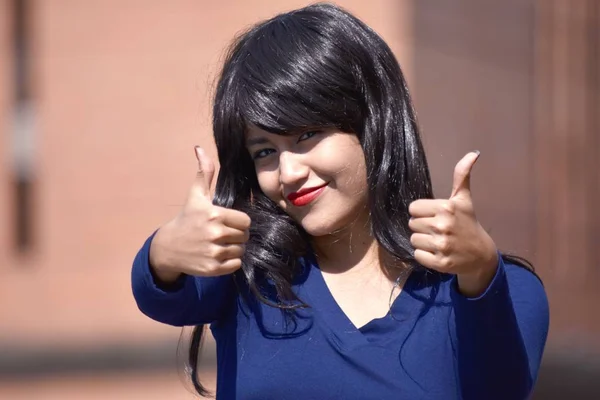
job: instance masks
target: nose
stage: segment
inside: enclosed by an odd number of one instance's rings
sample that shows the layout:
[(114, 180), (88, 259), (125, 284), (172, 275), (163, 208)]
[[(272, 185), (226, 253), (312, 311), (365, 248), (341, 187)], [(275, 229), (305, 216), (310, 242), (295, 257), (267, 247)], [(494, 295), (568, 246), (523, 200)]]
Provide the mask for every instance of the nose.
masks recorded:
[(301, 155), (285, 151), (280, 153), (279, 167), (280, 183), (284, 185), (295, 185), (308, 177), (309, 169), (301, 160)]

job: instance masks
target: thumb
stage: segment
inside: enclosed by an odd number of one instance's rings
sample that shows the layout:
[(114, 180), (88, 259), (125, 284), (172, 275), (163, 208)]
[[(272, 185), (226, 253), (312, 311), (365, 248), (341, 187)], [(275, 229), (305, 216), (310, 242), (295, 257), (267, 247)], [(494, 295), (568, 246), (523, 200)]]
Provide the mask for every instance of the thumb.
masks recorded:
[(198, 170), (191, 189), (189, 201), (197, 201), (198, 198), (210, 198), (210, 188), (214, 175), (215, 169), (214, 164), (201, 147), (195, 145), (195, 152), (198, 163)]
[(466, 154), (456, 165), (454, 170), (453, 183), (451, 198), (463, 194), (470, 195), (470, 183), (471, 171), (475, 163), (479, 159), (480, 152), (477, 150)]

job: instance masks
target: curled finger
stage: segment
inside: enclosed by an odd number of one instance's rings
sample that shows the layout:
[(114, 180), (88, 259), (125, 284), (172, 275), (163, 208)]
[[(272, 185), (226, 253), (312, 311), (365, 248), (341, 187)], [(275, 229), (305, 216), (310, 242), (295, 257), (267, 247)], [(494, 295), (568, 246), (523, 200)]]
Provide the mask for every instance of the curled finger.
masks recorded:
[(228, 227), (224, 227), (220, 232), (219, 238), (215, 242), (225, 245), (228, 244), (242, 244), (246, 243), (249, 239), (249, 230), (242, 230)]
[(414, 233), (410, 239), (411, 243), (415, 249), (421, 250), (432, 253), (436, 253), (437, 249), (434, 237), (428, 234), (418, 233)]
[(241, 244), (226, 244), (221, 246), (219, 253), (219, 260), (223, 262), (223, 261), (231, 259), (241, 258), (244, 254), (245, 250), (245, 245)]
[(234, 259), (229, 259), (222, 262), (220, 268), (225, 274), (230, 274), (236, 271), (241, 268), (242, 264), (241, 258), (232, 258)]

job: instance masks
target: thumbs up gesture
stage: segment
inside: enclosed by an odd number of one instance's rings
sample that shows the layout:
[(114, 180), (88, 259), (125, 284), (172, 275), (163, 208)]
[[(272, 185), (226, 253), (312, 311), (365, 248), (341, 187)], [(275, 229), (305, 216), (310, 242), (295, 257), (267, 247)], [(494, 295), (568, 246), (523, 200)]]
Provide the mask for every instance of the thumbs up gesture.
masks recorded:
[(158, 279), (165, 283), (173, 282), (182, 274), (201, 276), (214, 276), (232, 273), (241, 267), (241, 259), (244, 253), (244, 244), (248, 241), (251, 221), (249, 216), (242, 212), (213, 205), (210, 189), (216, 167), (201, 148), (196, 146), (195, 150), (198, 161), (198, 170), (186, 202), (178, 215), (159, 229), (152, 241), (150, 249), (150, 263)]
[(422, 199), (412, 202), (409, 207), (410, 219), (409, 226), (412, 231), (411, 242), (415, 250), (414, 257), (421, 265), (438, 271), (457, 275), (460, 292), (468, 296), (475, 296), (481, 294), (489, 284), (494, 275), (498, 261), (498, 255), (494, 241), (477, 221), (470, 189), (470, 177), (472, 169), (479, 156), (479, 152), (471, 152), (462, 158), (455, 167), (452, 192), (448, 199)]

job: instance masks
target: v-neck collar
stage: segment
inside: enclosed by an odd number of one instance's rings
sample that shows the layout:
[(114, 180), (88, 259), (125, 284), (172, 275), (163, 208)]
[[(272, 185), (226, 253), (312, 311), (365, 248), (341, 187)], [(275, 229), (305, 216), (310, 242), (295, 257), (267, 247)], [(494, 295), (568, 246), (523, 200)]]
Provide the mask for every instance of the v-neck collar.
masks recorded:
[[(406, 280), (400, 293), (393, 302), (389, 312), (383, 317), (373, 319), (358, 329), (340, 307), (329, 289), (317, 262), (313, 256), (309, 256), (304, 259), (304, 265), (308, 270), (304, 291), (310, 299), (309, 304), (331, 333), (334, 341), (340, 349), (349, 350), (366, 345), (381, 344), (395, 339), (394, 331), (401, 328), (400, 324), (405, 326), (418, 314), (420, 302), (412, 294), (414, 283), (418, 279), (419, 271), (412, 271)], [(385, 337), (377, 337), (378, 334)]]

